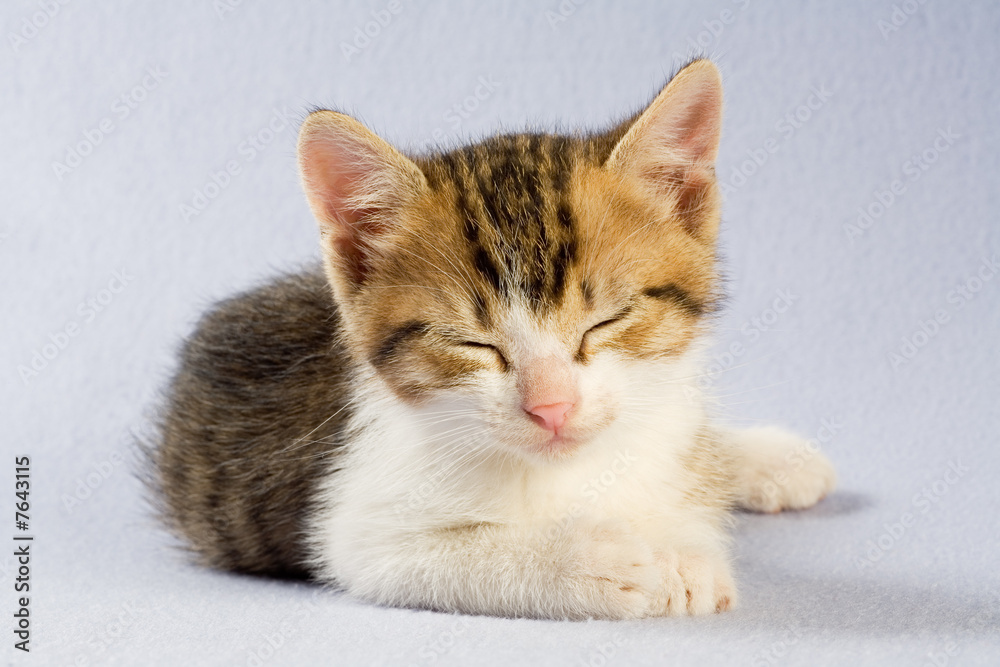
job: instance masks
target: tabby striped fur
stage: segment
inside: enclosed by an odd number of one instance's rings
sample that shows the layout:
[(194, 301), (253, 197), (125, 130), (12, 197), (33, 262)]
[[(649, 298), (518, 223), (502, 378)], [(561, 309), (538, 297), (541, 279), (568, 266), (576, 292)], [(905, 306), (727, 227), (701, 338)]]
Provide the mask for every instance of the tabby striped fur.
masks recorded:
[[(446, 152), (406, 157), (349, 116), (329, 111), (312, 113), (300, 133), (299, 158), (305, 192), (320, 229), (324, 268), (293, 275), (222, 303), (205, 317), (186, 346), (169, 394), (161, 442), (152, 454), (165, 518), (206, 564), (261, 575), (312, 576), (377, 603), (513, 616), (625, 618), (724, 610), (737, 601), (727, 554), (727, 513), (736, 503), (758, 511), (809, 506), (833, 487), (833, 471), (821, 454), (792, 471), (787, 459), (806, 443), (779, 430), (735, 431), (710, 424), (697, 384), (708, 325), (719, 298), (715, 251), (720, 201), (713, 170), (721, 124), (721, 86), (713, 64), (698, 60), (680, 71), (646, 109), (608, 131), (590, 135), (506, 134)], [(767, 484), (778, 471), (793, 479), (786, 485)]]

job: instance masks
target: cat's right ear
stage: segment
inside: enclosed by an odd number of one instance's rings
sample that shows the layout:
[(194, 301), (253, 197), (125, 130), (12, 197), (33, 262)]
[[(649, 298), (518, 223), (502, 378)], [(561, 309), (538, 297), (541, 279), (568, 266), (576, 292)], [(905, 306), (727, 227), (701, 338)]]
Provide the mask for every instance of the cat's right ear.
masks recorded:
[(369, 270), (373, 252), (377, 251), (378, 239), (391, 225), (394, 211), (420, 194), (428, 184), (418, 166), (353, 118), (337, 112), (322, 110), (311, 113), (303, 124), (298, 138), (298, 165), (307, 200), (320, 227), (324, 258), (335, 288), (353, 292), (364, 282)]

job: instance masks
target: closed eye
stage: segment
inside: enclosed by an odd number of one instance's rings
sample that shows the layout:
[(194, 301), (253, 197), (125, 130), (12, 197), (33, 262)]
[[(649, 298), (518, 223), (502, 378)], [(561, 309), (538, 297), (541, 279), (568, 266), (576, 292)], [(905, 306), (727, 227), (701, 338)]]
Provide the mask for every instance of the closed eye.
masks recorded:
[(496, 350), (497, 348), (495, 346), (488, 344), (475, 341), (462, 341), (460, 344), (467, 347), (480, 348), (491, 349)]
[(473, 341), (466, 340), (458, 343), (462, 347), (487, 351), (490, 351), (495, 354), (497, 358), (505, 369), (508, 367), (508, 363), (502, 352), (494, 345)]
[(578, 353), (578, 357), (586, 356), (585, 351), (590, 337), (601, 332), (606, 329), (609, 329), (625, 320), (633, 308), (629, 306), (620, 311), (615, 315), (594, 325), (583, 334)]
[(622, 309), (613, 316), (593, 326), (586, 332), (587, 334), (605, 328), (622, 321), (629, 315), (632, 309), (631, 305)]
[(592, 332), (611, 325), (621, 321), (624, 317), (618, 316), (603, 321), (591, 327), (587, 332), (588, 333)]

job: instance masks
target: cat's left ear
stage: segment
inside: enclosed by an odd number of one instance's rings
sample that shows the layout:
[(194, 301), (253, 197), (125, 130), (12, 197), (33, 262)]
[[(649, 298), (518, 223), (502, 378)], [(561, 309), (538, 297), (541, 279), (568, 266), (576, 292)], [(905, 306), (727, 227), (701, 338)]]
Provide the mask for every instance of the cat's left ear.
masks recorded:
[(720, 74), (714, 64), (707, 60), (696, 60), (680, 71), (634, 121), (613, 149), (605, 164), (605, 168), (638, 178), (657, 195), (673, 194), (677, 199), (677, 213), (686, 230), (696, 236), (714, 236), (717, 226), (717, 206), (706, 206), (707, 200), (715, 195), (714, 163), (717, 156), (722, 116), (722, 88)]

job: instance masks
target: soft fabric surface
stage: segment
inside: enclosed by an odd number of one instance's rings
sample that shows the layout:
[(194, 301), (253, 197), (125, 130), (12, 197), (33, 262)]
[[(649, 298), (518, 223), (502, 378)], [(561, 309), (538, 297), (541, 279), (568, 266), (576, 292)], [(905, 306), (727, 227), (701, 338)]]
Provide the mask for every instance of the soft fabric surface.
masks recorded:
[[(688, 2), (322, 3), (213, 0), (160, 3), (65, 3), (43, 0), (4, 3), (0, 167), (0, 242), (3, 446), (2, 657), (17, 665), (297, 665), (320, 664), (773, 665), (1000, 664), (998, 425), (1000, 301), (1000, 182), (1000, 11), (993, 2), (941, 3), (910, 0), (767, 5), (755, 0)], [(727, 420), (785, 424), (819, 441), (840, 471), (839, 491), (812, 510), (783, 516), (738, 516), (735, 566), (743, 600), (739, 610), (713, 617), (572, 623), (469, 617), (374, 607), (313, 586), (219, 574), (192, 566), (150, 519), (134, 469), (133, 433), (144, 433), (181, 341), (210, 302), (319, 257), (315, 229), (297, 182), (293, 148), (297, 125), (313, 105), (346, 109), (407, 150), (456, 143), (500, 127), (600, 127), (647, 102), (681, 62), (699, 51), (715, 58), (724, 73), (727, 108), (718, 174), (727, 185), (722, 238), (730, 299), (717, 331), (715, 388)], [(14, 457), (31, 458), (31, 654), (13, 649), (16, 571), (13, 545)]]

